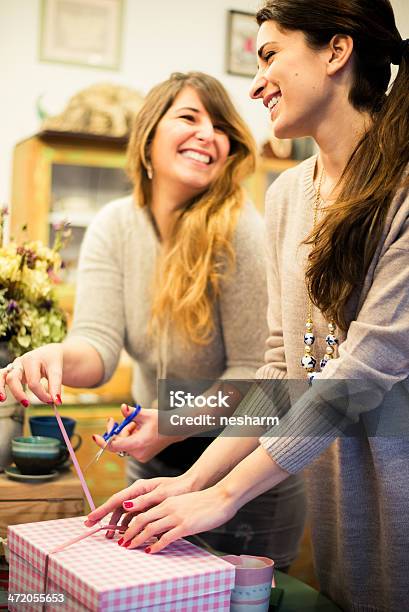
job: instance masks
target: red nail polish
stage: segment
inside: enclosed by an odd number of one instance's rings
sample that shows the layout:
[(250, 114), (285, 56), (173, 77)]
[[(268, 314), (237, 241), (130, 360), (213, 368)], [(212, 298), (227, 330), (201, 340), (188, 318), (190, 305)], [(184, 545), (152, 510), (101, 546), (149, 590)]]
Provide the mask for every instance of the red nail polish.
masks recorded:
[(133, 507), (133, 502), (129, 502), (127, 501), (123, 503), (123, 507), (126, 509), (134, 508)]
[(126, 411), (127, 414), (131, 413), (130, 412), (130, 408), (131, 407), (127, 406)]
[(59, 405), (63, 404), (62, 403), (61, 397), (58, 393), (56, 396), (56, 403)]
[(132, 541), (130, 540), (124, 543), (126, 544), (122, 545), (127, 548), (128, 547), (131, 545)]
[(96, 436), (94, 435), (92, 435), (92, 438), (95, 443), (96, 440)]
[(118, 545), (121, 546), (124, 541), (124, 538), (122, 538), (118, 540)]
[(151, 547), (146, 547), (148, 548), (145, 548), (144, 552), (149, 554), (151, 551)]
[(5, 401), (6, 397), (4, 394), (0, 393), (0, 400), (1, 402)]
[(24, 405), (22, 406), (26, 408), (30, 405), (29, 404), (28, 400), (24, 399), (21, 402), (21, 404)]

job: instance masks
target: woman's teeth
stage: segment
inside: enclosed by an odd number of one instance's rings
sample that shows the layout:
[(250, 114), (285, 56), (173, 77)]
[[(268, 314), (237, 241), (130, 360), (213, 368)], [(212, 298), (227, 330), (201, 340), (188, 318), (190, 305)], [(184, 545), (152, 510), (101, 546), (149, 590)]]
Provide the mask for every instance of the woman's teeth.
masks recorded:
[(275, 96), (270, 100), (268, 104), (268, 108), (270, 111), (277, 105), (281, 98), (282, 97), (280, 93), (279, 95)]
[(182, 151), (181, 153), (184, 157), (192, 159), (206, 164), (210, 164), (211, 160), (210, 156), (196, 152), (197, 151), (185, 150), (187, 151)]

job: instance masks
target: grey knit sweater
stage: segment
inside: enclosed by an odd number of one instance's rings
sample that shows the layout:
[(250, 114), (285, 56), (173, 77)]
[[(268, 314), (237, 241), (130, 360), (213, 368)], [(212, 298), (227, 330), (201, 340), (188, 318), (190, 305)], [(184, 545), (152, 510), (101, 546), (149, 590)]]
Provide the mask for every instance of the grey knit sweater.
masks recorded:
[[(273, 408), (261, 389), (253, 391), (240, 408), (247, 413), (277, 412), (283, 415), (279, 425), (261, 438), (261, 444), (281, 467), (292, 474), (306, 468), (307, 483), (316, 569), (322, 590), (344, 609), (362, 612), (400, 612), (409, 609), (409, 198), (407, 190), (400, 190), (392, 203), (382, 236), (362, 287), (351, 301), (349, 308), (351, 321), (346, 337), (340, 335), (339, 357), (328, 364), (309, 390), (307, 384), (301, 397), (292, 399), (292, 408), (286, 414), (281, 404), (289, 397), (284, 392)], [(259, 379), (306, 379), (306, 374), (301, 365), (306, 316), (306, 293), (304, 275), (308, 247), (300, 244), (312, 228), (315, 192), (313, 178), (316, 156), (281, 175), (267, 192), (266, 221), (268, 241), (269, 331), (266, 365), (256, 373)], [(314, 353), (319, 359), (325, 352), (328, 326), (316, 308), (313, 315), (315, 336)], [(340, 435), (350, 423), (355, 423), (356, 435)]]
[[(108, 203), (98, 214), (87, 231), (81, 250), (74, 321), (70, 336), (80, 336), (97, 349), (104, 363), (104, 376), (101, 385), (112, 376), (123, 346), (134, 360), (133, 395), (142, 406), (150, 407), (157, 396), (157, 380), (158, 350), (148, 332), (151, 304), (152, 285), (157, 257), (161, 248), (147, 211), (136, 206), (131, 196)], [(252, 205), (247, 203), (239, 219), (234, 238), (236, 261), (235, 271), (223, 284), (221, 295), (214, 314), (216, 332), (211, 343), (205, 346), (191, 345), (187, 351), (185, 342), (170, 330), (167, 351), (167, 377), (177, 379), (253, 378), (262, 361), (263, 348), (267, 331), (265, 316), (267, 309), (267, 298), (265, 272), (264, 229), (263, 220)]]

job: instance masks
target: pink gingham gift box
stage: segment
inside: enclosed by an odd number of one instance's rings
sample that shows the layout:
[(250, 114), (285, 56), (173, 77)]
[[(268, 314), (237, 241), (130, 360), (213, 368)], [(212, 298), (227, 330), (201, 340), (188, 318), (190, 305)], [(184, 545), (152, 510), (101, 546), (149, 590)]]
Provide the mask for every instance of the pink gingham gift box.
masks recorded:
[[(184, 540), (179, 540), (155, 555), (146, 554), (143, 549), (129, 550), (117, 545), (117, 538), (111, 540), (105, 539), (105, 532), (100, 532), (49, 556), (47, 587), (47, 593), (64, 593), (64, 604), (47, 604), (46, 611), (64, 612), (97, 611), (180, 612), (184, 611), (197, 612), (229, 610), (231, 593), (235, 580), (235, 570), (232, 565)], [(10, 593), (44, 593), (44, 574), (47, 554), (58, 546), (81, 534), (87, 529), (83, 524), (85, 516), (67, 519), (56, 520), (10, 526), (8, 532), (8, 543), (10, 551)], [(9, 609), (42, 612), (42, 604), (11, 604)]]

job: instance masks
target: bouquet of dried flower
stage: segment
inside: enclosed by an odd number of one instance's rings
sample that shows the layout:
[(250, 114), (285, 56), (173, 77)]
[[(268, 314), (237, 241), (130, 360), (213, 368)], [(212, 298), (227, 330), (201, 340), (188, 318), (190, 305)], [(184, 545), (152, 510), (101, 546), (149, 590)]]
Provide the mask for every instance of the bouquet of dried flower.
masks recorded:
[(61, 249), (66, 245), (71, 233), (68, 223), (60, 223), (56, 229), (54, 244), (51, 248), (45, 246), (39, 241), (24, 241), (20, 246), (11, 240), (6, 246), (3, 242), (4, 224), (8, 209), (4, 208), (0, 212), (0, 342), (6, 342), (10, 354), (14, 357), (20, 356), (28, 351), (50, 342), (59, 342), (64, 339), (67, 327), (66, 316), (63, 310), (57, 304), (55, 293), (55, 286), (59, 281), (58, 274), (63, 265), (60, 255)]

